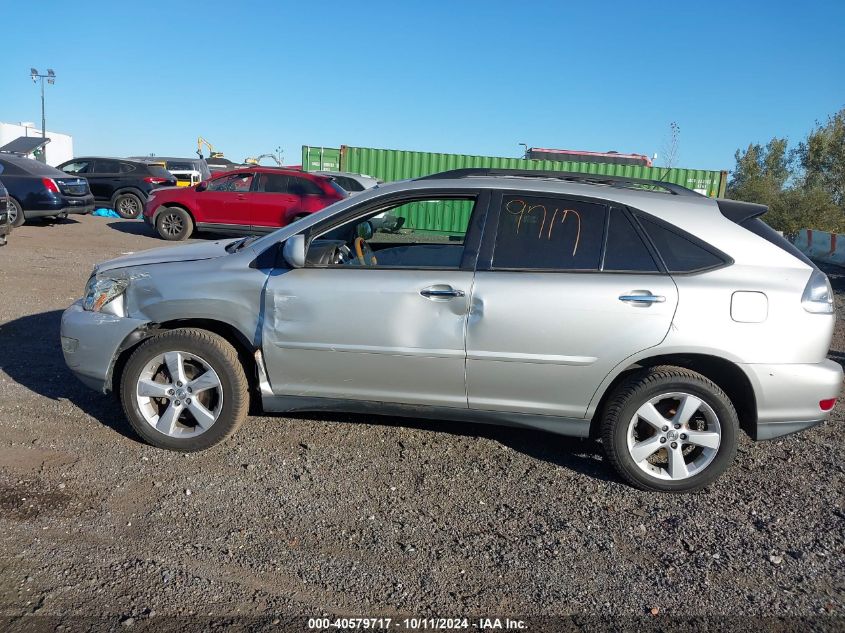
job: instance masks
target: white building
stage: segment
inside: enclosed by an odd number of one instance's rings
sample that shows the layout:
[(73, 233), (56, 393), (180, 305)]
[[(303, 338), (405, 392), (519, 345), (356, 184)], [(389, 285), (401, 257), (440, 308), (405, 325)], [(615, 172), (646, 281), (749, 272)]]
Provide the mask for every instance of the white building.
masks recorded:
[[(51, 140), (46, 146), (46, 163), (55, 166), (73, 158), (73, 140), (71, 136), (54, 132), (47, 131), (45, 136)], [(25, 122), (14, 124), (0, 122), (0, 147), (20, 137), (41, 137), (41, 130), (34, 127), (33, 123)]]

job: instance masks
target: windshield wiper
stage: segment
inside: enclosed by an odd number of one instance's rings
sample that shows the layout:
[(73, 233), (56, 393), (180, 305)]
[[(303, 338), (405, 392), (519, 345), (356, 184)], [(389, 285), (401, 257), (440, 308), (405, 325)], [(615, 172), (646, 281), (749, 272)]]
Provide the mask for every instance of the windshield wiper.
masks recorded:
[(227, 249), (230, 253), (237, 252), (250, 245), (259, 239), (259, 236), (255, 235), (251, 235), (246, 237), (245, 237), (240, 240), (229, 245)]

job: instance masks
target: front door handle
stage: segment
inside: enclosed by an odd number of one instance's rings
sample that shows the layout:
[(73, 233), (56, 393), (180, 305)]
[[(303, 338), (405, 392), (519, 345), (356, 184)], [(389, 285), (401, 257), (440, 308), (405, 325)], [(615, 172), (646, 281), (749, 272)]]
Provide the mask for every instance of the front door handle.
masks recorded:
[(451, 286), (443, 284), (437, 284), (420, 290), (420, 295), (427, 298), (435, 300), (440, 299), (446, 299), (446, 300), (458, 297), (462, 297), (465, 295), (464, 291), (452, 288)]
[(666, 300), (665, 296), (655, 295), (648, 291), (631, 291), (633, 293), (619, 296), (620, 301), (633, 304), (633, 305), (646, 306), (656, 303), (664, 303)]

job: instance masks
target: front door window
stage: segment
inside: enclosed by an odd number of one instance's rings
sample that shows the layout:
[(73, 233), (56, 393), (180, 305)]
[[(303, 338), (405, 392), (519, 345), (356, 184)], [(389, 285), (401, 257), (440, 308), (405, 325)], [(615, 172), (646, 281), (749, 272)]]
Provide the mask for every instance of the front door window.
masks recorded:
[(308, 266), (331, 266), (357, 268), (370, 268), (459, 269), (462, 264), (466, 235), (476, 199), (444, 197), (398, 203), (386, 209), (382, 208), (317, 237), (309, 246), (307, 262)]

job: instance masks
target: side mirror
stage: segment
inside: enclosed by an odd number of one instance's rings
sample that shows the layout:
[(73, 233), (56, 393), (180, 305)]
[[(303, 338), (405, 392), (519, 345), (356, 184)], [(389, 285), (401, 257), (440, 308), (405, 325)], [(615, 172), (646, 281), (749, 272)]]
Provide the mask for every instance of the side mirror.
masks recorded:
[(206, 181), (202, 181), (196, 186), (196, 190), (197, 192), (201, 192), (206, 190), (208, 186), (208, 182)]
[(285, 243), (283, 249), (283, 256), (286, 262), (293, 268), (301, 268), (305, 266), (306, 260), (306, 249), (305, 236), (302, 234), (298, 234), (289, 238)]
[(372, 238), (374, 234), (374, 228), (372, 223), (368, 220), (358, 224), (356, 228), (358, 237), (368, 240)]

